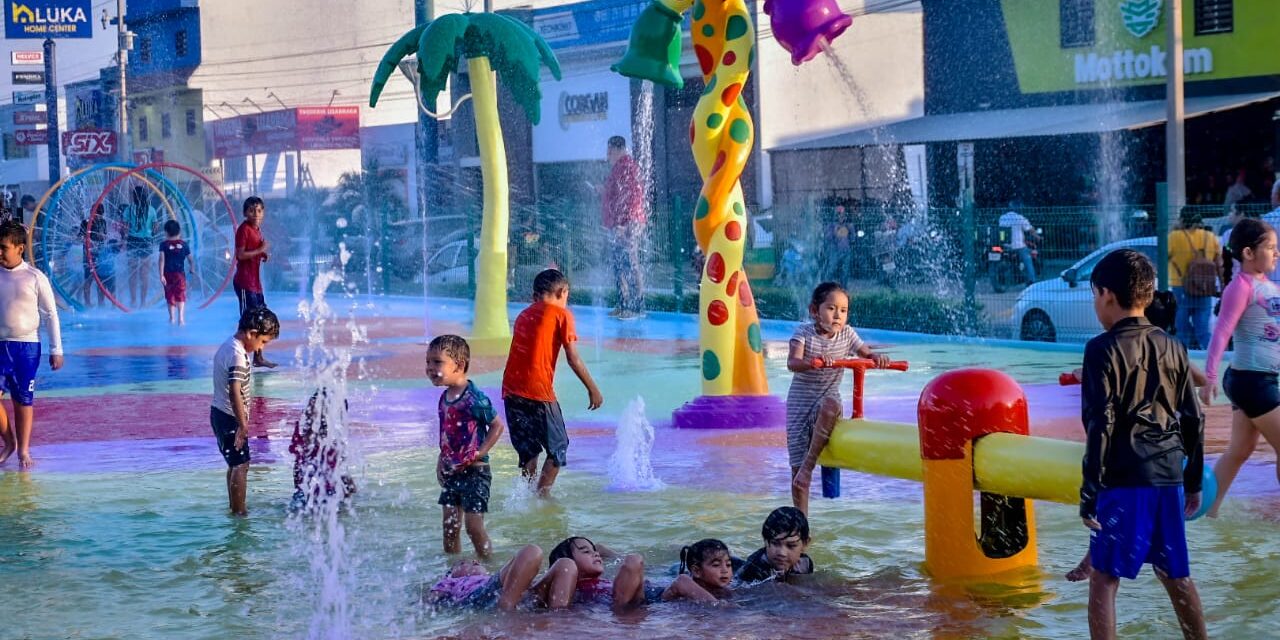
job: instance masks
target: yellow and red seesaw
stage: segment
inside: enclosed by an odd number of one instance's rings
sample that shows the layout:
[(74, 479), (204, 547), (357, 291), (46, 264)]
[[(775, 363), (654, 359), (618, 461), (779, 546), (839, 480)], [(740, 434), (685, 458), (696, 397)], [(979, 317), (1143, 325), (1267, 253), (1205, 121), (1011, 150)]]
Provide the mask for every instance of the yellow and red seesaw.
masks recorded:
[[(835, 361), (832, 365), (854, 370), (854, 418), (839, 421), (818, 462), (824, 466), (923, 482), (924, 492), (925, 568), (933, 577), (946, 580), (985, 577), (1037, 564), (1036, 532), (1032, 499), (1078, 504), (1084, 444), (1029, 435), (1028, 403), (1022, 388), (1009, 375), (991, 369), (960, 369), (939, 375), (923, 388), (918, 405), (918, 425), (870, 420), (861, 417), (863, 371), (876, 365), (869, 359)], [(980, 518), (975, 516), (974, 491), (979, 493)], [(893, 362), (888, 368), (906, 371), (906, 362)]]

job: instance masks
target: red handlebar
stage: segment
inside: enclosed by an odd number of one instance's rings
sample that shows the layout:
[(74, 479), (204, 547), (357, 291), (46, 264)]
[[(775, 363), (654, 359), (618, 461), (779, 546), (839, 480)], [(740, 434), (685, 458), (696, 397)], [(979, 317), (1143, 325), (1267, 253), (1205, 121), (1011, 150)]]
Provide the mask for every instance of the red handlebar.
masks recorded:
[[(830, 367), (846, 368), (858, 370), (875, 369), (886, 369), (900, 371), (908, 371), (909, 363), (905, 361), (891, 361), (884, 367), (877, 367), (874, 361), (870, 359), (860, 358), (855, 359), (845, 359), (833, 361)], [(826, 368), (825, 362), (821, 359), (814, 359), (809, 363), (815, 368)]]

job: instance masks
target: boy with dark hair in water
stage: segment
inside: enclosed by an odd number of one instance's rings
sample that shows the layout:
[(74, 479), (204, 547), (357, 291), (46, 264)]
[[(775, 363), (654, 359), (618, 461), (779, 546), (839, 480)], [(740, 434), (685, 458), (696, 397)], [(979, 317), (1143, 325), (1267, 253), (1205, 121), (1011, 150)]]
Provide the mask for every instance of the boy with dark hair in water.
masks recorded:
[(735, 580), (740, 583), (749, 584), (772, 580), (784, 582), (792, 575), (813, 574), (815, 564), (805, 552), (810, 542), (809, 524), (804, 513), (795, 507), (786, 506), (777, 508), (769, 514), (764, 523), (761, 531), (765, 546), (752, 553), (735, 573)]
[(1126, 249), (1107, 254), (1093, 270), (1091, 278), (1095, 314), (1106, 331), (1086, 344), (1082, 380), (1082, 419), (1087, 433), (1079, 514), (1092, 535), (1087, 560), (1090, 564), (1089, 627), (1093, 638), (1114, 638), (1116, 631), (1115, 601), (1121, 577), (1134, 579), (1144, 563), (1150, 563), (1166, 588), (1185, 638), (1207, 638), (1199, 595), (1190, 576), (1184, 519), (1200, 507), (1203, 464), (1203, 416), (1196, 397), (1185, 348), (1143, 317), (1154, 296), (1155, 272), (1150, 260), (1137, 251)]
[(63, 353), (57, 307), (50, 282), (46, 275), (25, 261), (23, 256), (28, 242), (26, 228), (14, 219), (0, 223), (0, 391), (7, 391), (11, 397), (14, 420), (12, 432), (4, 411), (0, 407), (0, 463), (4, 462), (16, 451), (21, 469), (29, 469), (34, 463), (29, 450), (35, 415), (33, 408), (37, 373), (42, 349), (39, 333), (42, 323), (47, 334), (50, 366), (55, 371), (63, 366)]
[(443, 335), (435, 337), (427, 348), (426, 372), (433, 385), (446, 388), (438, 401), (440, 454), (437, 462), (436, 475), (442, 489), (438, 502), (443, 508), (443, 545), (446, 553), (461, 552), (460, 534), (464, 526), (478, 557), (487, 558), (491, 551), (491, 544), (484, 525), (484, 517), (488, 510), (492, 477), (488, 454), (499, 439), (504, 427), (489, 399), (468, 377), (471, 356), (469, 344), (457, 335)]
[(604, 401), (576, 347), (577, 337), (572, 313), (568, 309), (569, 281), (559, 270), (547, 269), (536, 275), (533, 285), (533, 304), (520, 313), (514, 324), (513, 338), (503, 378), (502, 390), (511, 442), (516, 451), (523, 476), (531, 482), (537, 472), (538, 457), (545, 450), (547, 455), (535, 488), (540, 497), (547, 497), (561, 467), (566, 464), (568, 438), (564, 421), (553, 386), (556, 363), (562, 348), (569, 365), (588, 391), (590, 411), (599, 408)]
[(185, 325), (185, 306), (187, 290), (186, 267), (190, 264), (192, 276), (198, 276), (195, 266), (194, 258), (189, 245), (181, 236), (181, 224), (176, 220), (167, 220), (163, 226), (167, 239), (160, 244), (159, 269), (169, 315), (169, 321), (172, 325), (176, 320), (178, 324)]
[(220, 346), (213, 359), (213, 394), (210, 412), (211, 425), (220, 451), (228, 466), (226, 481), (230, 509), (233, 515), (246, 516), (247, 472), (251, 456), (247, 444), (250, 410), (252, 368), (248, 355), (264, 347), (279, 335), (280, 325), (277, 316), (264, 306), (246, 310), (241, 316), (236, 333)]

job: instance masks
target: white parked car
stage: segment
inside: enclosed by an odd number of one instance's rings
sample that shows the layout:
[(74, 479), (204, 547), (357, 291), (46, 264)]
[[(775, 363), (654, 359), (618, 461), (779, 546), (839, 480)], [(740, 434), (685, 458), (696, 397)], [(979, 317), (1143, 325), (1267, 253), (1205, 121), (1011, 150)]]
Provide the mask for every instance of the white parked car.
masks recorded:
[(1101, 247), (1062, 272), (1059, 278), (1041, 281), (1027, 287), (1016, 301), (1013, 316), (1016, 320), (1013, 338), (1031, 341), (1060, 342), (1084, 342), (1103, 331), (1093, 308), (1090, 280), (1093, 269), (1106, 254), (1121, 248), (1133, 248), (1143, 253), (1155, 263), (1157, 248), (1156, 237), (1142, 237), (1114, 242)]

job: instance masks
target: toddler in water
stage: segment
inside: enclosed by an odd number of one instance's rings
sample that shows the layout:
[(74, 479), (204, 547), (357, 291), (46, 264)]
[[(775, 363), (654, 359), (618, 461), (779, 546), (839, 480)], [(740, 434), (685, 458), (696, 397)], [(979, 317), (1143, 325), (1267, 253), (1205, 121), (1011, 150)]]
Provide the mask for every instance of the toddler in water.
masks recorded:
[[(489, 574), (482, 564), (474, 560), (464, 560), (454, 565), (449, 574), (437, 582), (424, 596), (425, 603), (441, 606), (464, 607), (483, 609), (495, 606), (501, 610), (512, 610), (521, 602), (536, 576), (542, 560), (542, 551), (537, 545), (526, 545), (496, 574)], [(541, 590), (535, 589), (535, 598), (545, 606), (549, 606), (548, 600), (550, 583), (543, 584)]]
[(592, 541), (584, 537), (570, 537), (560, 542), (547, 556), (550, 568), (535, 588), (547, 589), (543, 582), (554, 582), (558, 587), (551, 587), (552, 592), (563, 592), (567, 585), (572, 585), (571, 602), (583, 604), (595, 603), (612, 605), (615, 611), (654, 602), (685, 599), (712, 604), (718, 600), (688, 575), (681, 575), (669, 586), (665, 588), (648, 585), (644, 578), (644, 558), (638, 554), (627, 555), (613, 580), (604, 578), (604, 561), (600, 552)]
[(691, 577), (693, 582), (718, 599), (731, 595), (730, 585), (734, 576), (733, 559), (727, 546), (721, 540), (708, 538), (682, 548), (680, 554), (679, 574), (683, 575), (687, 572)]
[(492, 477), (488, 454), (503, 432), (503, 424), (486, 395), (468, 379), (470, 348), (464, 339), (455, 335), (441, 335), (431, 341), (426, 358), (426, 374), (435, 386), (446, 387), (438, 402), (440, 454), (437, 463), (436, 475), (442, 489), (438, 502), (443, 508), (444, 549), (446, 553), (457, 553), (461, 551), (460, 535), (463, 523), (478, 556), (485, 559), (490, 553), (490, 543), (484, 524), (484, 515), (488, 510)]
[[(847, 323), (849, 300), (847, 292), (836, 282), (824, 282), (813, 291), (809, 311), (812, 321), (797, 328), (791, 339), (787, 366), (794, 374), (787, 398), (787, 441), (792, 480), (793, 505), (806, 515), (812, 473), (818, 457), (830, 438), (831, 431), (842, 410), (839, 387), (844, 375), (844, 368), (830, 368), (831, 363), (842, 358), (857, 357), (873, 359), (877, 366), (886, 366), (889, 357), (874, 352)], [(814, 359), (823, 360), (825, 367), (813, 367)]]

